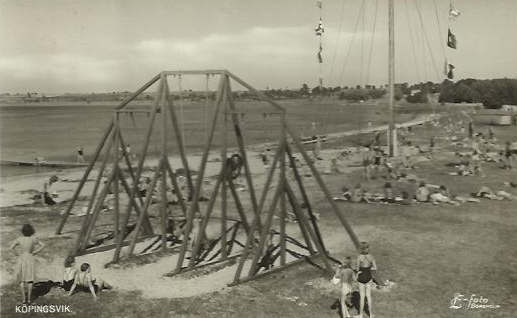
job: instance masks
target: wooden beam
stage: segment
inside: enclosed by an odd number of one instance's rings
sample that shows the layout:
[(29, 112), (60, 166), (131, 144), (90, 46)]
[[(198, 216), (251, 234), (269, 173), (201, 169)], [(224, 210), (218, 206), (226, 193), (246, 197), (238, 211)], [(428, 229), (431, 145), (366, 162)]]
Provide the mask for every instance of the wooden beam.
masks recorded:
[(296, 161), (295, 161), (289, 145), (286, 143), (286, 149), (292, 168), (293, 173), (303, 200), (307, 208), (310, 217), (310, 221), (313, 226), (315, 233), (325, 250), (326, 250), (325, 245), (318, 227), (317, 224), (316, 219), (313, 213), (310, 201), (305, 189), (301, 176), (296, 165)]
[(257, 269), (257, 265), (260, 258), (264, 250), (265, 243), (269, 235), (269, 232), (271, 227), (274, 214), (277, 203), (280, 196), (284, 190), (281, 186), (281, 181), (278, 186), (269, 210), (266, 217), (266, 222), (261, 232), (259, 243), (259, 245), (253, 257), (248, 277), (255, 275)]
[[(285, 265), (286, 261), (286, 227), (285, 220), (287, 213), (286, 208), (286, 204), (285, 191), (283, 190), (280, 197), (280, 262), (281, 266)], [(280, 186), (284, 190), (286, 186), (286, 178), (285, 155), (286, 151), (285, 150), (286, 147), (284, 146), (281, 153), (280, 160)], [(281, 133), (283, 144), (286, 144), (286, 137), (285, 130), (281, 124)]]
[[(149, 206), (152, 201), (152, 194), (156, 186), (157, 181), (161, 171), (162, 171), (163, 157), (159, 162), (158, 166), (153, 176), (152, 180), (150, 184), (146, 190), (146, 199), (145, 204), (142, 211), (148, 211)], [(144, 220), (144, 213), (138, 216), (137, 222), (134, 231), (133, 229), (134, 235), (131, 241), (130, 246), (128, 253), (129, 255), (133, 254), (134, 250), (138, 237), (141, 228)]]
[[(299, 211), (295, 211), (295, 215), (296, 213), (299, 221), (300, 227), (300, 228), (305, 227), (305, 228), (308, 232), (309, 235), (315, 243), (318, 254), (322, 256), (323, 257), (323, 261), (327, 270), (332, 273), (332, 268), (329, 263), (327, 257), (327, 253), (324, 248), (320, 241), (314, 232), (312, 228), (308, 223), (306, 218), (304, 214)], [(285, 191), (290, 192), (290, 196), (294, 196), (294, 194), (289, 184), (285, 183)]]
[(319, 254), (315, 254), (310, 256), (302, 258), (286, 264), (286, 265), (274, 268), (243, 279), (240, 279), (229, 284), (227, 286), (231, 287), (239, 284), (244, 283), (258, 279), (266, 276), (272, 274), (277, 273), (290, 267), (300, 264), (308, 259), (310, 260), (314, 260), (320, 257), (320, 255)]
[[(95, 183), (94, 188), (90, 197), (88, 205), (86, 214), (84, 218), (79, 232), (78, 237), (82, 238), (84, 236), (91, 217), (92, 208), (96, 198), (98, 191), (99, 186), (106, 166), (109, 160), (111, 153), (111, 148), (113, 144), (113, 138), (109, 138), (109, 141), (105, 151), (105, 157), (104, 157), (100, 168), (99, 168), (97, 177)], [(78, 251), (80, 248), (81, 240), (77, 239), (74, 246), (73, 251)]]
[(116, 107), (116, 110), (119, 110), (123, 108), (128, 104), (135, 98), (143, 92), (152, 85), (158, 80), (160, 79), (160, 74), (159, 74), (154, 77), (148, 82), (134, 93), (123, 101), (122, 102), (119, 106)]
[(190, 259), (189, 263), (189, 267), (194, 266), (197, 260), (201, 244), (205, 239), (205, 234), (206, 228), (208, 224), (209, 219), (216, 201), (219, 188), (222, 182), (224, 183), (225, 175), (225, 171), (221, 169), (221, 171), (215, 185), (209, 201), (205, 215), (202, 217), (202, 221), (199, 228)]
[(89, 222), (88, 227), (84, 237), (78, 237), (78, 240), (81, 240), (82, 242), (79, 246), (79, 250), (83, 249), (87, 244), (90, 237), (101, 209), (104, 201), (110, 189), (111, 184), (116, 175), (116, 171), (114, 169), (108, 177), (107, 181), (97, 200), (96, 204), (93, 211), (91, 219), (84, 219)]
[(113, 149), (114, 155), (113, 154), (114, 159), (113, 168), (115, 171), (114, 183), (113, 187), (114, 195), (114, 236), (117, 237), (119, 236), (120, 224), (119, 225), (120, 212), (119, 205), (120, 201), (119, 195), (120, 197), (119, 188), (119, 178), (122, 177), (119, 167), (120, 156), (119, 153), (119, 147), (125, 147), (125, 145), (121, 145), (119, 139), (120, 131), (118, 114), (116, 112), (114, 115), (115, 128), (113, 136), (114, 141), (114, 145)]
[[(302, 209), (301, 208), (298, 203), (294, 194), (291, 189), (291, 191), (286, 191), (290, 204), (293, 209), (294, 213), (299, 220), (299, 214), (303, 213)], [(307, 248), (311, 254), (314, 254), (315, 252), (312, 245), (311, 240), (307, 232), (307, 230), (303, 223), (297, 222), (300, 226), (304, 240), (307, 246)], [(287, 183), (286, 188), (290, 187)]]
[[(245, 171), (245, 175), (248, 188), (252, 205), (253, 212), (257, 221), (257, 225), (259, 230), (261, 230), (261, 226), (260, 215), (258, 210), (258, 206), (254, 186), (252, 181), (251, 172), (249, 165), (245, 148), (245, 145), (237, 114), (233, 113), (231, 115), (232, 120), (240, 154), (243, 160)], [(224, 76), (226, 83), (227, 88), (226, 93), (229, 107), (232, 112), (236, 112), (236, 109), (231, 92), (231, 88), (229, 78), (228, 76)]]
[(227, 74), (227, 70), (216, 70), (209, 69), (205, 70), (184, 70), (168, 71), (164, 71), (161, 73), (168, 76), (187, 75), (204, 75), (208, 74), (213, 75), (222, 75)]
[(236, 206), (237, 212), (238, 212), (244, 228), (247, 234), (251, 233), (250, 232), (250, 227), (242, 204), (240, 200), (234, 184), (232, 179), (228, 177), (228, 185), (233, 198)]
[(183, 133), (180, 128), (176, 114), (174, 104), (172, 100), (171, 100), (168, 83), (165, 77), (164, 82), (165, 93), (169, 111), (170, 118), (178, 146), (180, 156), (186, 175), (189, 192), (189, 198), (193, 197), (192, 196), (192, 192), (194, 188), (191, 174), (184, 144), (184, 138)]
[(313, 164), (310, 158), (304, 149), (301, 143), (300, 139), (289, 126), (285, 123), (287, 131), (292, 138), (295, 145), (298, 149), (309, 167), (314, 177), (320, 188), (324, 194), (326, 199), (330, 204), (333, 211), (336, 215), (342, 224), (345, 228), (351, 239), (353, 243), (358, 250), (359, 246), (359, 240), (352, 228), (345, 217), (341, 212), (335, 201), (334, 201), (321, 176)]
[(173, 171), (169, 161), (167, 157), (165, 160), (165, 167), (168, 171), (171, 182), (172, 185), (178, 200), (178, 202), (182, 211), (183, 214), (186, 218), (187, 212), (187, 207), (179, 185), (177, 181), (177, 176)]
[(187, 222), (184, 234), (185, 238), (177, 261), (176, 271), (181, 271), (182, 266), (188, 245), (188, 238), (192, 229), (192, 225), (194, 216), (199, 199), (207, 161), (212, 141), (217, 123), (217, 119), (219, 114), (223, 98), (224, 98), (226, 89), (226, 83), (222, 78), (220, 81), (218, 97), (215, 111), (208, 139), (204, 149), (196, 182), (196, 185), (192, 202), (187, 217)]
[[(226, 181), (228, 173), (227, 170), (227, 159), (228, 161), (227, 150), (228, 143), (227, 136), (227, 131), (228, 121), (226, 113), (224, 115), (223, 132), (222, 143), (223, 145), (221, 153), (221, 159), (223, 163), (223, 167), (222, 171), (224, 174), (224, 179), (222, 184), (221, 195), (221, 236), (222, 234), (221, 243), (221, 259), (226, 259), (228, 255), (227, 244), (227, 185)], [(208, 93), (208, 78), (207, 80), (207, 95)], [(227, 103), (225, 106), (225, 113), (227, 110)], [(208, 94), (207, 97), (208, 100)]]
[(89, 175), (94, 166), (105, 143), (113, 129), (113, 121), (111, 121), (95, 151), (94, 155), (81, 179), (77, 188), (66, 210), (63, 215), (55, 233), (57, 235), (61, 234), (62, 230), (79, 195), (83, 187), (86, 182)]

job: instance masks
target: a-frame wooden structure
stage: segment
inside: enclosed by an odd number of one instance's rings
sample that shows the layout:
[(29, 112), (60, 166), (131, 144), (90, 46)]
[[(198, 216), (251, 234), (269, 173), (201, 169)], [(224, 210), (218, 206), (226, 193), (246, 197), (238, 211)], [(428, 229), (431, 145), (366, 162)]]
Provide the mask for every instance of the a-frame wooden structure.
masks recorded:
[[(151, 196), (142, 197), (138, 191), (152, 131), (156, 121), (157, 113), (161, 115), (162, 123), (161, 154), (148, 189), (152, 191), (160, 181), (160, 229), (156, 239), (161, 241), (161, 249), (166, 250), (169, 219), (167, 192), (171, 191), (176, 194), (186, 222), (182, 230), (183, 239), (175, 245), (178, 255), (175, 268), (171, 268), (173, 275), (202, 266), (238, 257), (238, 264), (233, 284), (244, 282), (271, 272), (277, 271), (304, 260), (311, 261), (316, 258), (321, 258), (327, 271), (331, 271), (330, 258), (326, 250), (292, 151), (299, 152), (336, 215), (348, 233), (353, 243), (357, 248), (359, 241), (345, 217), (333, 200), (320, 175), (302, 145), (300, 138), (288, 124), (285, 118), (285, 109), (227, 70), (207, 70), (203, 71), (163, 71), (116, 108), (114, 118), (97, 149), (57, 229), (57, 235), (61, 232), (84, 185), (103, 149), (105, 153), (73, 252), (77, 255), (114, 248), (113, 262), (119, 262), (122, 248), (129, 245), (128, 254), (133, 254), (137, 242), (156, 236), (148, 216)], [(219, 84), (209, 131), (196, 178), (191, 175), (173, 99), (170, 95), (167, 77), (184, 75), (219, 75)], [(258, 200), (247, 156), (246, 148), (230, 84), (231, 80), (246, 88), (260, 100), (269, 103), (278, 113), (280, 119), (279, 146)], [(157, 81), (158, 91), (151, 111), (144, 143), (136, 169), (132, 168), (119, 127), (119, 115), (127, 111), (125, 106)], [(104, 200), (111, 189), (114, 194), (114, 244), (87, 249), (91, 233), (100, 212)], [(205, 209), (201, 209), (200, 201), (208, 158), (221, 117), (224, 124), (220, 172)], [(238, 147), (238, 158), (243, 170), (252, 213), (246, 213), (233, 183), (233, 162), (228, 156), (227, 141), (230, 121)], [(167, 145), (170, 125), (172, 130), (186, 176), (189, 190), (188, 199), (182, 197), (175, 172), (169, 161), (170, 152)], [(216, 251), (214, 242), (206, 246), (205, 231), (219, 194), (221, 195), (221, 230), (216, 242), (221, 247)], [(305, 244), (286, 234), (287, 202), (295, 215)], [(230, 228), (227, 223), (228, 191), (233, 200), (240, 219)], [(119, 185), (128, 197), (127, 206), (123, 214), (119, 205)], [(109, 163), (113, 167), (102, 189), (98, 195), (103, 172)], [(308, 252), (308, 256), (287, 248), (287, 242), (291, 242)], [(279, 231), (273, 230), (272, 223), (278, 205)], [(235, 239), (239, 228), (245, 233), (245, 245)], [(241, 245), (241, 253), (230, 255), (235, 244)], [(267, 195), (274, 191), (269, 207), (265, 210)], [(271, 235), (278, 235), (278, 245), (271, 244)], [(278, 166), (277, 187), (271, 185)], [(288, 254), (298, 259), (293, 262), (288, 261)], [(133, 209), (136, 219), (130, 225)], [(280, 263), (270, 268), (278, 257)], [(113, 161), (109, 162), (108, 153), (112, 153)], [(277, 251), (273, 259), (271, 247)], [(249, 272), (245, 276), (241, 274), (245, 268)], [(199, 226), (194, 227), (195, 219), (199, 220)], [(288, 181), (288, 174), (292, 175), (293, 182)], [(170, 178), (171, 190), (166, 186)], [(121, 167), (124, 162), (127, 167), (124, 171)]]

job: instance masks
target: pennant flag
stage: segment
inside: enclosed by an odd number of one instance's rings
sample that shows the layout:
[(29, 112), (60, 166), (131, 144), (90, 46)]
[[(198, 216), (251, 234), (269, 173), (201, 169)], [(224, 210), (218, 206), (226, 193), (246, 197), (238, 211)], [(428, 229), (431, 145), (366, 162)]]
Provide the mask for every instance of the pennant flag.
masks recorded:
[(456, 37), (451, 31), (452, 30), (448, 29), (448, 35), (447, 46), (451, 48), (455, 49), (457, 48), (457, 44)]
[(317, 7), (321, 9), (322, 7), (322, 1), (317, 1), (316, 3)]
[(321, 36), (324, 32), (323, 24), (321, 19), (320, 18), (319, 23), (315, 30), (317, 36)]
[(323, 63), (322, 52), (322, 47), (320, 43), (318, 54), (317, 52), (317, 55), (319, 63)]
[(451, 64), (448, 64), (448, 71), (447, 76), (449, 79), (453, 79), (454, 78), (454, 74), (453, 71), (455, 68), (455, 66)]
[(450, 4), (449, 13), (449, 17), (451, 20), (455, 20), (459, 15), (460, 17), (461, 12), (455, 9), (452, 3)]

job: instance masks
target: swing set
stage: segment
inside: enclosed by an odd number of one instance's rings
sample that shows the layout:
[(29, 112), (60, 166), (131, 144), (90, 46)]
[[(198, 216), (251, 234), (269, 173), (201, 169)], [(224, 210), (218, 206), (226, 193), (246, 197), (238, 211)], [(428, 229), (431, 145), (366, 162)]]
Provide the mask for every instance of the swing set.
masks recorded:
[[(303, 146), (300, 136), (288, 125), (284, 108), (227, 70), (196, 70), (192, 71), (162, 71), (114, 109), (113, 119), (104, 134), (56, 230), (56, 235), (61, 233), (95, 165), (100, 162), (92, 192), (72, 252), (73, 256), (105, 251), (114, 250), (112, 263), (117, 263), (123, 258), (158, 250), (176, 252), (177, 260), (168, 277), (203, 267), (232, 260), (237, 264), (234, 279), (229, 285), (243, 283), (305, 261), (330, 273), (334, 270), (329, 263), (335, 262), (326, 249), (302, 178), (292, 151), (299, 152), (329, 204), (357, 248), (359, 240), (342, 212), (334, 201), (323, 180)], [(261, 191), (256, 190), (237, 109), (231, 89), (232, 82), (244, 87), (260, 101), (269, 104), (275, 110), (269, 113), (278, 115), (280, 131), (274, 157)], [(183, 107), (178, 118), (176, 105), (169, 90), (168, 77), (178, 77), (181, 95), (181, 77), (186, 76), (206, 76), (206, 89), (203, 122), (207, 124), (205, 143), (197, 173), (193, 174), (185, 149)], [(125, 147), (124, 138), (120, 128), (120, 115), (133, 112), (127, 105), (155, 83), (157, 84), (157, 93), (150, 109), (143, 143), (137, 164), (134, 168)], [(92, 244), (92, 235), (109, 192), (113, 192), (113, 230), (110, 237), (112, 244)], [(149, 151), (154, 126), (161, 126), (161, 139), (159, 143), (159, 159), (144, 196), (139, 189), (143, 177), (145, 161)], [(214, 142), (217, 129), (221, 140), (219, 173), (208, 199), (202, 197), (209, 154)], [(178, 173), (170, 162), (171, 148), (168, 142), (171, 138), (175, 142), (180, 157), (182, 169), (185, 173), (188, 197), (184, 196), (178, 182)], [(211, 76), (219, 80), (210, 120), (209, 115), (210, 94), (208, 82)], [(157, 221), (151, 222), (152, 192), (159, 187), (158, 195), (159, 215)], [(168, 196), (175, 195), (182, 217), (180, 221), (172, 217)], [(220, 230), (217, 238), (212, 240), (207, 237), (207, 224), (220, 221)], [(240, 196), (234, 180), (243, 174), (246, 185), (246, 197)], [(294, 212), (298, 226), (287, 226), (287, 206)], [(230, 136), (236, 139), (237, 149), (233, 155), (228, 146)], [(101, 183), (108, 164), (111, 168), (103, 187)], [(294, 227), (303, 239), (297, 239), (289, 233)], [(247, 214), (243, 200), (249, 203), (251, 212)], [(235, 210), (229, 209), (230, 201), (234, 202)], [(220, 211), (220, 217), (213, 216), (214, 210)], [(323, 266), (316, 264), (315, 259), (323, 261)], [(120, 200), (124, 193), (128, 200)], [(219, 199), (220, 209), (215, 207)], [(230, 217), (234, 211), (238, 217)]]

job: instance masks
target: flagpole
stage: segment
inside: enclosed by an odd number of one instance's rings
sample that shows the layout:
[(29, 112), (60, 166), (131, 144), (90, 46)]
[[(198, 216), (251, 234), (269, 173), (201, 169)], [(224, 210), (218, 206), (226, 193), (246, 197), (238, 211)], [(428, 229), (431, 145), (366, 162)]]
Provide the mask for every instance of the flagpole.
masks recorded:
[(392, 157), (397, 155), (397, 149), (394, 106), (394, 84), (395, 70), (394, 59), (395, 55), (394, 36), (394, 0), (389, 0), (389, 103), (390, 119), (388, 133), (388, 140), (389, 156)]

